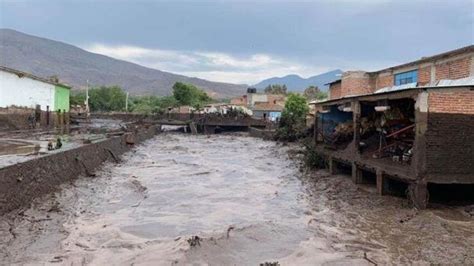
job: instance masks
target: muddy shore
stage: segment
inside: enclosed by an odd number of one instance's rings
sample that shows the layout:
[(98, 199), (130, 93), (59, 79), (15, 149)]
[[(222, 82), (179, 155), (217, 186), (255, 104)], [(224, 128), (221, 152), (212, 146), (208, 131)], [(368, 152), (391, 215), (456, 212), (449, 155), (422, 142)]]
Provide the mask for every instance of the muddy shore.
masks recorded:
[(193, 136), (178, 134), (164, 134), (155, 137), (125, 154), (121, 163), (108, 163), (93, 177), (84, 177), (61, 186), (61, 190), (34, 201), (31, 207), (14, 211), (0, 218), (0, 260), (2, 264), (117, 265), (183, 265), (191, 263), (218, 265), (255, 265), (266, 262), (277, 262), (281, 265), (348, 264), (474, 264), (474, 220), (465, 207), (451, 207), (440, 205), (433, 209), (419, 211), (410, 207), (405, 199), (377, 195), (374, 187), (354, 185), (348, 176), (339, 175), (331, 176), (325, 171), (302, 172), (297, 147), (279, 145), (273, 142), (240, 136)]

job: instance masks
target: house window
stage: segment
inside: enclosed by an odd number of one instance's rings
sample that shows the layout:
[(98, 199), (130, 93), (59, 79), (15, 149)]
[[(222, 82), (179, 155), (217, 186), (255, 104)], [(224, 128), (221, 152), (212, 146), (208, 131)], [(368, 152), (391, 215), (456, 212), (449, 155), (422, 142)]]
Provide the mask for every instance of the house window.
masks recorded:
[(412, 70), (414, 71), (410, 71), (401, 73), (395, 75), (395, 84), (396, 86), (405, 84), (417, 82), (418, 74), (418, 70)]

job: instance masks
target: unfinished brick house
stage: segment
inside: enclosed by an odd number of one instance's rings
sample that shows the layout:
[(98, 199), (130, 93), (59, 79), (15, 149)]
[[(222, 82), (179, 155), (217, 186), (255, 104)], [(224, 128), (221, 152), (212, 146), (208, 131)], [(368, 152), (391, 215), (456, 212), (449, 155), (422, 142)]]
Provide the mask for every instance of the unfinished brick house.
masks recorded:
[(351, 172), (353, 181), (357, 183), (367, 182), (376, 184), (377, 190), (379, 194), (398, 193), (410, 198), (417, 207), (424, 208), (428, 205), (430, 191), (448, 188), (452, 185), (472, 188), (474, 183), (474, 45), (374, 72), (353, 71), (345, 72), (339, 80), (330, 83), (330, 100), (315, 104), (315, 136), (316, 150), (328, 159), (330, 172), (334, 173), (344, 169)]

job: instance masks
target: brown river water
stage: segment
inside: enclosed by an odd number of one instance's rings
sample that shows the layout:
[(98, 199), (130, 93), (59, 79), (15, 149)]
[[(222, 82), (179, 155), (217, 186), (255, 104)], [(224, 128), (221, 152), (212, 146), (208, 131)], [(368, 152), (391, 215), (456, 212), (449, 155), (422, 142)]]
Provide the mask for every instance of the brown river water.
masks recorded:
[(94, 178), (81, 178), (70, 184), (64, 184), (59, 192), (35, 201), (28, 209), (15, 211), (0, 218), (0, 264), (5, 265), (190, 265), (258, 265), (265, 262), (283, 265), (313, 265), (432, 264), (474, 264), (474, 220), (464, 207), (451, 207), (440, 205), (435, 208), (421, 211), (411, 208), (405, 199), (376, 195), (374, 187), (355, 186), (347, 175), (329, 176), (326, 171), (302, 171), (298, 146), (283, 146), (273, 142), (242, 136), (224, 135), (200, 136), (169, 133), (157, 136), (124, 155), (122, 164), (107, 163)]

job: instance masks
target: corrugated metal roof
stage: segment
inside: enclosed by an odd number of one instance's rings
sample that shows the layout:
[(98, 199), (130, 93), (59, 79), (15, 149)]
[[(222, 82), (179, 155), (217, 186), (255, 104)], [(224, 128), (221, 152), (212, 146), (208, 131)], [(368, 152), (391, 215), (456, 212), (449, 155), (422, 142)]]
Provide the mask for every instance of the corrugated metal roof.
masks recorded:
[(395, 86), (391, 86), (382, 88), (374, 92), (375, 94), (380, 93), (395, 91), (410, 89), (416, 88), (417, 87), (417, 83), (415, 82), (413, 83), (409, 83), (401, 85)]
[(460, 79), (452, 80), (440, 80), (437, 85), (438, 86), (474, 86), (474, 76), (470, 76), (470, 77)]

